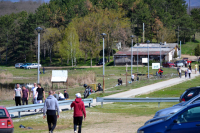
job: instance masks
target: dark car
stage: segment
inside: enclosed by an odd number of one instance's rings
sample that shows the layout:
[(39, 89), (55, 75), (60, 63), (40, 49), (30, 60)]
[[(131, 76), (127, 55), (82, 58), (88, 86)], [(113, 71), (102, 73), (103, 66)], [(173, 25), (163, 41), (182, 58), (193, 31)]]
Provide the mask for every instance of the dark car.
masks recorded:
[[(103, 58), (101, 58), (97, 64), (98, 65), (103, 65)], [(105, 57), (104, 60), (105, 64), (107, 61), (107, 59)]]
[(11, 119), (9, 114), (6, 108), (2, 106), (0, 106), (0, 133), (13, 133), (14, 131), (14, 127), (12, 119)]
[(193, 87), (188, 89), (181, 95), (179, 100), (180, 102), (185, 101), (187, 101), (196, 96), (200, 93), (200, 86), (196, 86), (198, 87)]
[(163, 67), (175, 67), (175, 64), (171, 62), (164, 62), (163, 65)]
[(200, 129), (200, 103), (195, 103), (197, 104), (192, 104), (183, 108), (174, 114), (167, 117), (166, 118), (158, 119), (151, 123), (143, 126), (138, 129), (137, 133), (199, 133)]

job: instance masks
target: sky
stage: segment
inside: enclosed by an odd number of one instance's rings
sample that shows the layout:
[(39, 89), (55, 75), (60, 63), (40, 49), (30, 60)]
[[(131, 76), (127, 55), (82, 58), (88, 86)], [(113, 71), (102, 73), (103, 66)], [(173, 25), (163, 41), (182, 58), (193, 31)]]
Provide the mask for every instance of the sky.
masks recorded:
[[(190, 0), (191, 7), (192, 6), (200, 6), (200, 0)], [(14, 2), (19, 2), (19, 0), (8, 0)], [(44, 0), (45, 2), (49, 2), (51, 0)], [(189, 3), (189, 0), (186, 0), (186, 3)], [(36, 1), (38, 0), (34, 0), (32, 1)], [(6, 1), (7, 0), (5, 0), (5, 1)]]

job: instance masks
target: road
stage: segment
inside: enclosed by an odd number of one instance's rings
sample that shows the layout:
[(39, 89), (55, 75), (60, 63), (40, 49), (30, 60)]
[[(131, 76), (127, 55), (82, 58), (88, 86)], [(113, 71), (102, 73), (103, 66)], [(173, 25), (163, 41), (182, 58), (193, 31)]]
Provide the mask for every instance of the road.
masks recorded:
[[(175, 78), (164, 81), (149, 85), (135, 89), (131, 89), (131, 90), (115, 94), (107, 96), (105, 97), (116, 98), (120, 98), (135, 97), (137, 95), (146, 94), (157, 90), (164, 89), (164, 88), (179, 84), (185, 81), (190, 80), (196, 77), (197, 76), (199, 76), (199, 74), (195, 74), (193, 69), (191, 76), (191, 79), (185, 78), (184, 74), (182, 77), (183, 78)], [(22, 117), (24, 115), (36, 114), (38, 113), (36, 113), (32, 111), (33, 112), (21, 112)], [(64, 106), (61, 106), (60, 109), (65, 110), (67, 109), (68, 111), (70, 108), (70, 106), (68, 105)], [(97, 104), (96, 99), (94, 99), (92, 104), (91, 105), (93, 106), (100, 105), (100, 103), (98, 103)], [(11, 113), (14, 114), (16, 116), (18, 115), (17, 111), (16, 113)], [(183, 71), (187, 69), (186, 68), (182, 68)], [(88, 106), (88, 104), (85, 105)]]

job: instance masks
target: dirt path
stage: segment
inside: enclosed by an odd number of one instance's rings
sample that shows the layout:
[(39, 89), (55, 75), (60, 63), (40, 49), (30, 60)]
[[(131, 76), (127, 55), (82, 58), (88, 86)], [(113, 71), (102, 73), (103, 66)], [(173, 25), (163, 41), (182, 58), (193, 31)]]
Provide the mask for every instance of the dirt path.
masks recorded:
[(186, 55), (181, 55), (183, 59), (184, 58), (188, 58), (188, 60), (195, 61), (197, 61), (197, 57), (196, 56)]

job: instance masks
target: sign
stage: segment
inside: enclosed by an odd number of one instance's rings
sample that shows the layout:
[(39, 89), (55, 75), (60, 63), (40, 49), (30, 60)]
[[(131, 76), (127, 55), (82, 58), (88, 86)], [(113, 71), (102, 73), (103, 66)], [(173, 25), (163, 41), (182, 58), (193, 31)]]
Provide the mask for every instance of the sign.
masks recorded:
[(148, 63), (148, 58), (142, 58), (142, 63)]
[(68, 75), (68, 71), (66, 70), (52, 70), (52, 75), (51, 82), (67, 82)]
[(160, 67), (160, 63), (152, 63), (152, 69), (159, 69)]

